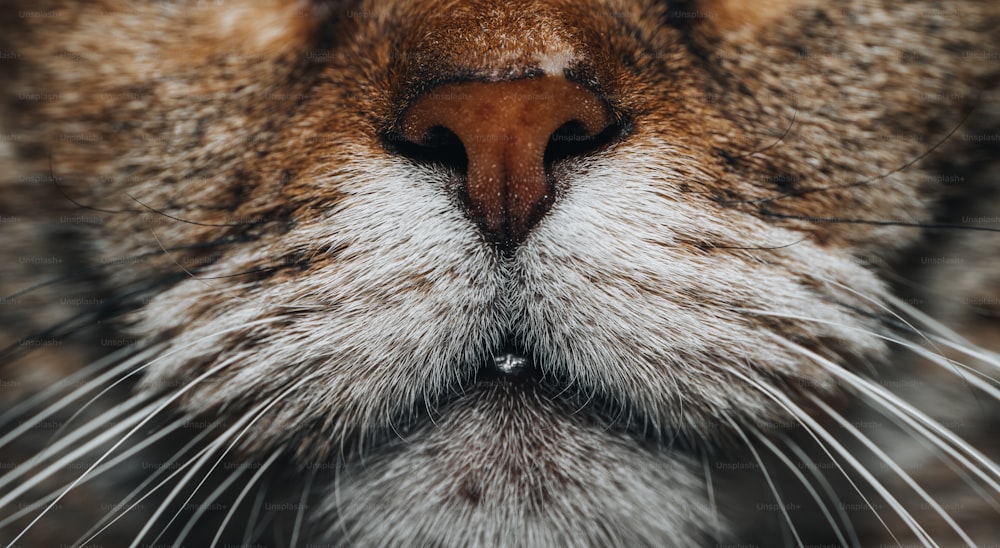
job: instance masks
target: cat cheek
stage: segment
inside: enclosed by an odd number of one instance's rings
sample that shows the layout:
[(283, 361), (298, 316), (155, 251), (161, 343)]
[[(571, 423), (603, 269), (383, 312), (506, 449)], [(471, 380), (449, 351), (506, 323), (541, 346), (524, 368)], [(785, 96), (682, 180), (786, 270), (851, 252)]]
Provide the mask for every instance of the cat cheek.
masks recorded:
[(249, 2), (228, 2), (209, 5), (198, 9), (195, 16), (203, 23), (198, 26), (206, 31), (205, 40), (213, 40), (215, 52), (223, 51), (244, 56), (258, 55), (264, 57), (274, 57), (276, 53), (299, 50), (309, 46), (325, 20), (325, 10), (311, 2), (300, 0), (264, 0)]

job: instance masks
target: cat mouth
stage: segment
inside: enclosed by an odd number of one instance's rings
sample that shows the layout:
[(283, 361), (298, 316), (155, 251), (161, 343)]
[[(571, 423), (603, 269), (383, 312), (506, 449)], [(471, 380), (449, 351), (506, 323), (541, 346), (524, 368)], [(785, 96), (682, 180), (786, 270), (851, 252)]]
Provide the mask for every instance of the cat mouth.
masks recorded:
[(544, 399), (558, 408), (572, 410), (572, 414), (583, 417), (605, 430), (628, 436), (639, 442), (657, 444), (667, 439), (680, 450), (687, 446), (683, 429), (662, 425), (650, 427), (652, 422), (638, 405), (631, 401), (627, 394), (620, 394), (612, 389), (610, 383), (591, 386), (571, 377), (562, 370), (539, 358), (542, 354), (508, 336), (494, 351), (481, 360), (474, 372), (459, 389), (437, 400), (437, 404), (426, 410), (429, 415), (422, 420), (418, 418), (411, 426), (420, 428), (433, 417), (446, 414), (461, 406), (470, 404), (469, 394), (492, 393), (493, 397), (519, 399), (529, 395), (528, 401), (535, 397)]
[(541, 382), (542, 378), (541, 371), (536, 365), (536, 361), (532, 356), (532, 352), (526, 350), (524, 346), (515, 342), (509, 337), (483, 361), (476, 370), (475, 381), (494, 381), (500, 379), (515, 383)]

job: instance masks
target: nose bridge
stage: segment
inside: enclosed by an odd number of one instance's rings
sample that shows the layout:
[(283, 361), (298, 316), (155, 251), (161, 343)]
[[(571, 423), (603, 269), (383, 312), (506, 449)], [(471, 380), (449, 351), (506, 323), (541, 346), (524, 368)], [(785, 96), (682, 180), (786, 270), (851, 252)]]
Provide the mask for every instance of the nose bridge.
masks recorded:
[(471, 215), (487, 233), (506, 241), (518, 243), (551, 206), (553, 195), (545, 161), (546, 149), (557, 130), (568, 124), (577, 124), (585, 135), (596, 135), (612, 122), (610, 112), (601, 99), (581, 86), (560, 77), (543, 77), (500, 82), (462, 82), (441, 86), (420, 98), (406, 111), (401, 122), (403, 137), (412, 142), (421, 143), (432, 129), (443, 128), (454, 134), (463, 145), (468, 163), (462, 197)]
[(407, 10), (403, 25), (397, 35), (400, 42), (407, 45), (401, 53), (394, 69), (405, 86), (434, 80), (441, 75), (459, 75), (463, 78), (490, 81), (508, 80), (545, 75), (562, 76), (580, 56), (580, 44), (573, 38), (565, 9), (559, 2), (531, 0), (513, 0), (502, 2), (491, 0), (475, 0), (451, 3), (444, 10), (434, 2), (413, 0), (412, 9)]

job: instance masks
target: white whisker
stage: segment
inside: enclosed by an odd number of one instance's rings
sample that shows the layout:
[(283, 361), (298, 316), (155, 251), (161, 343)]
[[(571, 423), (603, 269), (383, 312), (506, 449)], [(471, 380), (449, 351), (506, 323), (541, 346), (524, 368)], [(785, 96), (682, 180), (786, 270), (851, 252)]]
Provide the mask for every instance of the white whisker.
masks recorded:
[(807, 394), (810, 400), (854, 436), (871, 451), (922, 498), (958, 535), (969, 547), (976, 544), (942, 507), (936, 500), (932, 497), (905, 471), (868, 437), (863, 434), (853, 425), (819, 398), (812, 394)]
[[(6, 434), (0, 440), (0, 447), (4, 446), (25, 433), (42, 421), (53, 415), (86, 394), (106, 384), (111, 379), (132, 368), (136, 364), (153, 355), (161, 347), (155, 346), (141, 353), (136, 355), (73, 391), (56, 402), (48, 405), (45, 409)], [(8, 414), (12, 418), (16, 416), (13, 408)]]
[[(940, 439), (931, 435), (928, 429), (952, 443), (955, 448), (963, 451), (980, 463), (981, 467), (967, 464), (968, 468), (978, 474), (982, 473), (980, 468), (984, 468), (1000, 479), (1000, 467), (970, 444), (957, 436), (953, 432), (880, 385), (870, 382), (827, 359), (799, 345), (779, 340), (777, 344), (782, 344), (805, 355), (848, 384), (866, 393), (871, 399), (932, 439)], [(926, 429), (909, 419), (909, 416), (921, 423)], [(990, 481), (991, 486), (997, 484)], [(949, 451), (953, 456), (960, 457)], [(942, 448), (947, 446), (940, 444)]]
[(715, 490), (712, 478), (711, 467), (708, 460), (708, 456), (703, 454), (702, 457), (703, 467), (705, 476), (707, 495), (712, 514), (712, 523), (716, 542), (721, 541), (721, 529), (715, 497)]
[(795, 527), (788, 513), (787, 508), (782, 499), (763, 461), (760, 457), (756, 449), (745, 434), (740, 426), (728, 416), (724, 416), (724, 418), (743, 441), (751, 452), (760, 468), (765, 479), (787, 524), (793, 535), (797, 545), (802, 548), (803, 544)]
[[(184, 487), (188, 485), (193, 476), (197, 473), (213, 455), (217, 451), (222, 448), (227, 440), (232, 437), (239, 425), (234, 425), (209, 445), (212, 449), (203, 453), (190, 467), (186, 475), (175, 485), (173, 490), (161, 502), (154, 514), (147, 519), (145, 526), (139, 531), (130, 547), (135, 548), (141, 540), (149, 531), (176, 496)], [(190, 496), (170, 521), (164, 527), (164, 532), (190, 500)], [(159, 540), (159, 536), (148, 544), (153, 545)], [(209, 474), (204, 474), (202, 481), (203, 483)]]
[[(67, 401), (63, 400), (46, 404), (50, 399), (68, 388), (76, 386), (95, 373), (104, 370), (120, 360), (125, 360), (91, 381), (85, 383), (71, 394), (82, 394), (88, 392), (129, 368), (135, 363), (142, 360), (145, 356), (154, 354), (166, 344), (164, 342), (143, 350), (139, 355), (139, 348), (126, 346), (60, 379), (48, 387), (13, 405), (0, 416), (0, 428), (34, 407), (45, 404), (45, 412), (26, 422), (34, 425), (60, 410), (80, 396), (79, 395)], [(24, 430), (15, 429), (0, 439), (0, 448), (8, 442), (8, 437), (20, 435)]]
[[(220, 437), (213, 441), (212, 445), (215, 449), (202, 455), (162, 502), (143, 528), (136, 536), (130, 548), (135, 548), (153, 526), (171, 502), (212, 457), (215, 453), (225, 445), (228, 440), (234, 439), (217, 459), (210, 470), (202, 475), (202, 479), (164, 528), (170, 525), (207, 479), (210, 474), (221, 462), (224, 457), (240, 440), (247, 430), (260, 415), (261, 411), (268, 403), (272, 404), (277, 400), (273, 399), (269, 402), (264, 402), (248, 413), (243, 414), (239, 421), (225, 431)], [(155, 544), (155, 539), (148, 544)]]
[[(243, 418), (250, 421), (233, 437), (233, 441), (229, 445), (219, 456), (211, 467), (202, 475), (202, 479), (195, 487), (174, 515), (163, 528), (161, 532), (150, 544), (155, 544), (163, 533), (176, 519), (202, 486), (237, 444), (243, 439), (246, 434), (273, 406), (282, 401), (288, 395), (301, 387), (317, 375), (313, 374), (300, 380), (280, 393), (263, 402), (253, 409), (243, 414)], [(182, 487), (188, 483), (189, 477), (185, 476), (167, 498), (156, 515), (152, 517), (146, 527), (135, 540), (137, 544), (144, 535), (145, 530), (150, 528), (153, 522), (157, 520), (160, 513)], [(188, 475), (192, 475), (200, 469), (202, 465), (196, 465)]]
[(899, 298), (887, 294), (886, 299), (899, 309), (903, 310), (908, 314), (918, 319), (932, 329), (936, 330), (939, 335), (932, 337), (934, 341), (979, 360), (1000, 370), (1000, 354), (979, 348), (950, 328)]
[[(824, 474), (819, 470), (817, 466), (799, 446), (792, 439), (785, 439), (784, 442), (807, 468), (823, 489), (828, 498), (835, 503), (834, 507), (841, 521), (845, 526), (847, 533), (850, 538), (850, 545), (860, 547), (861, 544), (851, 520), (847, 514), (840, 498)], [(849, 545), (845, 541), (844, 546)]]
[(174, 393), (157, 401), (162, 403), (153, 411), (142, 419), (109, 449), (79, 477), (55, 499), (10, 542), (11, 547), (45, 515), (71, 490), (107, 458), (113, 452), (141, 428), (186, 392), (207, 378), (230, 365), (230, 361), (222, 361), (214, 366)]
[[(76, 442), (83, 434), (76, 436), (30, 459), (0, 479), (0, 487), (4, 487), (24, 475), (52, 455), (63, 455), (59, 459), (10, 490), (0, 500), (0, 508), (4, 507), (58, 471), (64, 470), (65, 466), (81, 456), (93, 451), (144, 419), (148, 410), (156, 407), (161, 400), (156, 400), (149, 404), (138, 412), (128, 416), (107, 429), (108, 418), (104, 416), (95, 419), (100, 427), (105, 427), (98, 435), (89, 439), (82, 445), (71, 451), (63, 453), (65, 446)], [(115, 418), (125, 414), (138, 403), (143, 403), (142, 399), (132, 399), (105, 414)], [(89, 433), (98, 428), (94, 426), (83, 433)]]
[[(950, 372), (956, 374), (965, 383), (981, 390), (995, 399), (1000, 400), (1000, 389), (992, 385), (1000, 385), (1000, 380), (995, 379), (967, 365), (948, 358), (939, 353), (932, 352), (911, 342), (884, 334), (878, 333), (859, 326), (851, 326), (818, 318), (814, 318), (795, 314), (756, 309), (744, 309), (744, 311), (765, 316), (785, 318), (824, 324), (857, 331), (862, 334), (897, 344), (943, 367)], [(975, 376), (970, 377), (961, 374), (953, 368), (956, 367), (960, 368)]]
[[(96, 523), (77, 540), (73, 545), (86, 545), (91, 540), (113, 523), (122, 517), (136, 505), (140, 503), (166, 483), (169, 479), (183, 470), (190, 462), (182, 466), (159, 485), (148, 491), (145, 489), (151, 484), (155, 482), (159, 476), (165, 473), (173, 467), (174, 463), (185, 455), (213, 430), (211, 429), (203, 429), (195, 436), (159, 466), (134, 489), (118, 503), (114, 505), (114, 509), (126, 508), (113, 518), (113, 512), (109, 512), (100, 520)], [(132, 501), (142, 493), (147, 493), (133, 505)], [(184, 416), (180, 420), (186, 421), (190, 420), (192, 416)], [(192, 461), (200, 454), (200, 452), (192, 457)]]
[[(173, 544), (179, 546), (183, 546), (183, 542), (194, 528), (197, 523), (201, 518), (221, 495), (238, 479), (243, 475), (244, 469), (240, 466), (211, 493), (202, 501), (197, 510), (187, 522), (175, 540), (173, 540)], [(155, 546), (160, 537), (158, 537), (148, 544), (151, 546)], [(168, 523), (161, 532), (161, 536), (170, 524)], [(182, 510), (188, 504), (186, 503), (181, 506)]]
[(806, 489), (815, 502), (816, 502), (828, 523), (842, 546), (847, 546), (847, 542), (840, 527), (830, 512), (826, 504), (808, 480), (782, 450), (769, 440), (756, 427), (751, 427), (751, 430), (760, 441), (767, 446), (770, 451), (778, 457)]
[[(158, 430), (154, 435), (146, 438), (140, 443), (105, 463), (85, 479), (83, 483), (100, 476), (156, 442), (179, 429), (188, 420), (187, 416), (182, 418), (167, 426)], [(52, 500), (66, 485), (51, 494), (28, 505), (17, 513), (13, 514), (0, 522), (0, 529), (23, 517), (35, 509), (41, 504), (45, 504)]]
[(333, 476), (333, 492), (336, 526), (347, 545), (352, 544), (350, 535), (343, 517), (345, 515), (344, 508), (343, 490), (341, 486), (341, 469), (340, 463), (346, 462), (343, 453), (340, 457), (340, 462), (337, 467), (336, 472)]
[[(983, 471), (983, 467), (1000, 479), (1000, 466), (984, 455), (974, 447), (934, 420), (880, 385), (853, 374), (829, 360), (798, 346), (798, 351), (807, 353), (826, 369), (832, 372), (850, 385), (867, 394), (870, 399), (892, 415), (890, 419), (903, 421), (910, 428), (931, 441), (937, 449), (946, 453), (970, 470), (985, 483), (996, 492), (1000, 492), (1000, 485)], [(903, 346), (928, 359), (943, 366), (945, 362), (965, 368), (969, 367), (931, 352), (909, 342), (858, 328), (864, 333)], [(967, 384), (972, 384), (996, 398), (1000, 399), (1000, 392), (977, 377), (963, 377)], [(773, 314), (808, 321), (827, 323), (823, 320), (788, 314)], [(974, 490), (983, 495), (986, 502), (996, 508), (997, 501), (981, 492), (978, 487), (970, 483)], [(983, 466), (977, 466), (963, 455), (957, 452), (955, 448), (965, 451)], [(919, 421), (930, 427), (934, 432), (915, 422)], [(968, 481), (968, 476), (961, 472), (956, 472)], [(952, 445), (946, 444), (942, 437), (948, 440)], [(979, 374), (979, 372), (969, 368), (971, 372)]]
[[(917, 334), (927, 342), (933, 346), (931, 339), (922, 331), (916, 328), (914, 325), (881, 301), (871, 296), (862, 293), (842, 283), (819, 274), (820, 279), (829, 284), (836, 286), (853, 294), (878, 307), (909, 328), (912, 332)], [(935, 351), (939, 350), (935, 347)]]
[(219, 527), (216, 534), (211, 543), (211, 548), (215, 548), (219, 541), (227, 525), (234, 515), (236, 510), (249, 491), (261, 478), (264, 474), (281, 454), (283, 448), (277, 448), (272, 454), (260, 467), (247, 483), (247, 484), (234, 501)]
[(270, 486), (270, 481), (265, 481), (263, 487), (259, 489), (250, 512), (249, 518), (246, 522), (244, 533), (241, 544), (245, 546), (252, 544), (256, 537), (254, 533), (254, 527), (260, 525), (260, 514), (263, 507), (265, 498)]
[(289, 546), (297, 546), (304, 519), (305, 512), (305, 508), (308, 498), (309, 493), (312, 487), (318, 468), (314, 467), (309, 473), (302, 492), (297, 510), (290, 543)]
[[(972, 470), (981, 481), (986, 484), (996, 492), (1000, 492), (1000, 486), (966, 458), (938, 437), (915, 422), (911, 418), (903, 416), (901, 421), (897, 413), (888, 413), (884, 410), (878, 410), (897, 427), (908, 434), (918, 443), (929, 450), (937, 452), (937, 456), (941, 462), (964, 481), (966, 485), (980, 496), (982, 500), (1000, 514), (1000, 502), (969, 475), (966, 470)], [(951, 458), (944, 458), (941, 453), (946, 453)]]
[[(829, 452), (826, 446), (828, 444), (843, 458), (870, 484), (926, 546), (934, 545), (933, 540), (913, 517), (875, 476), (853, 456), (834, 436), (787, 396), (775, 389), (753, 380), (739, 371), (729, 370), (730, 373), (758, 389), (785, 410), (791, 417), (804, 426), (806, 433), (816, 441), (818, 445), (837, 466), (840, 471), (894, 540), (899, 543), (891, 530), (851, 478)], [(827, 443), (822, 443), (817, 436), (822, 437)]]
[[(110, 379), (127, 370), (132, 369), (134, 365), (155, 354), (156, 358), (132, 370), (128, 375), (106, 387), (86, 404), (88, 406), (112, 388), (130, 377), (137, 375), (157, 362), (184, 350), (177, 349), (161, 354), (156, 354), (162, 347), (158, 345), (154, 345), (140, 354), (132, 357), (125, 362), (83, 386), (37, 415), (0, 439), (0, 447), (21, 435), (40, 422), (86, 394), (103, 385)], [(249, 324), (219, 331), (191, 342), (195, 344), (252, 326), (267, 324), (276, 320), (272, 318), (253, 322)], [(76, 417), (82, 410), (78, 410), (72, 417)]]
[[(178, 467), (151, 489), (112, 519), (105, 518), (106, 524), (96, 526), (83, 535), (86, 539), (75, 544), (87, 545), (108, 528), (166, 484), (176, 476), (182, 473), (205, 455), (218, 449), (228, 438), (228, 434), (235, 426), (222, 434), (219, 439), (214, 440), (196, 453), (186, 462)], [(196, 444), (190, 443), (180, 450), (170, 462), (177, 460), (186, 450)], [(145, 483), (127, 496), (126, 501), (136, 496), (149, 482)], [(206, 430), (202, 434), (206, 434), (210, 431)], [(92, 531), (99, 526), (97, 532)], [(160, 470), (166, 469), (164, 465)]]

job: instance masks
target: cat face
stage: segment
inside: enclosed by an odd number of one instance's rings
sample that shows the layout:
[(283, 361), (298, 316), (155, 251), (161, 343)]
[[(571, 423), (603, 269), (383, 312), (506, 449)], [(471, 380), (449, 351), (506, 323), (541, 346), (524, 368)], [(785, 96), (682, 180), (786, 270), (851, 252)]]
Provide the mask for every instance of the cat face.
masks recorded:
[(55, 90), (53, 100), (24, 101), (8, 117), (45, 150), (35, 155), (56, 178), (59, 193), (104, 219), (87, 237), (91, 264), (124, 266), (102, 269), (99, 288), (120, 298), (122, 329), (151, 350), (132, 366), (142, 372), (136, 394), (183, 415), (232, 417), (234, 425), (221, 440), (269, 466), (276, 455), (294, 455), (286, 471), (333, 468), (331, 487), (317, 487), (311, 518), (324, 536), (360, 542), (495, 543), (695, 543), (737, 527), (717, 520), (702, 465), (718, 446), (751, 444), (746, 436), (777, 421), (805, 422), (843, 404), (864, 364), (882, 363), (890, 354), (880, 318), (891, 295), (872, 254), (890, 261), (921, 235), (911, 226), (933, 221), (939, 183), (927, 153), (947, 145), (993, 68), (948, 54), (987, 39), (987, 6), (971, 5), (965, 20), (929, 15), (925, 6), (863, 4), (836, 9), (804, 0), (771, 2), (754, 8), (723, 0), (679, 4), (648, 1), (371, 1), (346, 4), (272, 0), (265, 2), (124, 4), (63, 7), (24, 30), (25, 67), (15, 88), (24, 97)]

